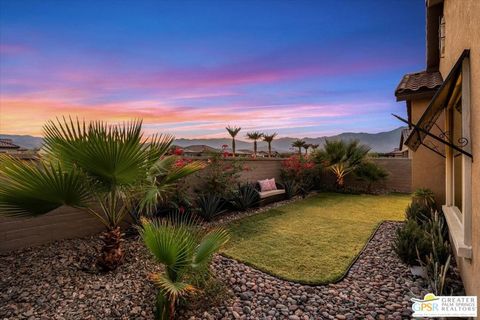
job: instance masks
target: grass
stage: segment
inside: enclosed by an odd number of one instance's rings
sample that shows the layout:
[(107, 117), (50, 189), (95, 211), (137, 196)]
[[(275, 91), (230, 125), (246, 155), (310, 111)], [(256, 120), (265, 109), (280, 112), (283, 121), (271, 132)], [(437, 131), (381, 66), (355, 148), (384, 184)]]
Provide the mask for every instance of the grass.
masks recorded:
[(229, 228), (232, 238), (222, 252), (226, 256), (236, 259), (263, 271), (283, 279), (306, 284), (323, 284), (337, 281), (342, 278), (380, 223), (385, 220), (404, 220), (404, 211), (410, 200), (410, 195), (394, 194), (377, 196), (373, 195), (354, 195), (330, 193), (322, 193), (268, 211), (264, 213), (244, 218), (231, 224)]

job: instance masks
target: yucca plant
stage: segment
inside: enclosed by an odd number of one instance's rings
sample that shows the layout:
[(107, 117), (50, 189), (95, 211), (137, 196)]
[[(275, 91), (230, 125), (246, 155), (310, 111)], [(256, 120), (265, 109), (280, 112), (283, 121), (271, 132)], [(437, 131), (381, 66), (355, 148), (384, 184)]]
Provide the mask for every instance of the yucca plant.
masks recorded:
[(338, 188), (344, 188), (344, 181), (345, 177), (359, 167), (365, 160), (370, 150), (370, 147), (360, 144), (358, 140), (346, 142), (342, 140), (326, 140), (323, 149), (316, 152), (315, 155), (315, 161), (331, 171), (336, 176), (336, 184)]
[(257, 190), (250, 184), (246, 184), (244, 185), (239, 185), (238, 189), (235, 193), (234, 198), (233, 196), (232, 202), (234, 206), (237, 210), (244, 211), (258, 204), (260, 200), (259, 194)]
[(146, 246), (152, 254), (157, 262), (165, 266), (164, 273), (156, 273), (151, 275), (151, 280), (158, 286), (157, 307), (156, 315), (158, 320), (174, 319), (176, 306), (179, 298), (195, 293), (199, 290), (190, 281), (195, 275), (208, 273), (208, 268), (214, 253), (230, 240), (226, 230), (218, 228), (206, 232), (204, 228), (195, 227), (195, 222), (177, 221), (173, 219), (169, 219), (150, 221), (143, 218), (140, 234)]
[(198, 207), (198, 213), (204, 220), (208, 221), (212, 221), (214, 217), (215, 217), (226, 211), (226, 201), (222, 198), (214, 194), (206, 194), (204, 195), (200, 195), (197, 199), (196, 203)]
[(232, 138), (232, 147), (233, 157), (237, 156), (236, 155), (236, 142), (235, 138), (240, 131), (241, 129), (241, 127), (233, 127), (227, 126), (226, 129), (228, 133), (229, 133)]
[(13, 158), (7, 155), (0, 155), (0, 214), (11, 216), (38, 216), (65, 205), (82, 209), (93, 215), (107, 228), (102, 235), (103, 245), (98, 261), (98, 266), (104, 270), (113, 270), (123, 261), (121, 222), (134, 205), (137, 210), (143, 211), (152, 209), (162, 196), (166, 194), (176, 181), (200, 169), (203, 165), (199, 163), (193, 163), (180, 167), (174, 166), (174, 158), (165, 156), (173, 140), (173, 136), (165, 135), (154, 136), (149, 142), (144, 141), (141, 129), (143, 123), (139, 120), (119, 125), (111, 125), (98, 121), (89, 123), (63, 118), (62, 120), (50, 121), (44, 126), (44, 153), (38, 165)]
[(268, 145), (268, 155), (269, 159), (271, 157), (271, 153), (272, 149), (271, 146), (272, 142), (277, 135), (277, 133), (274, 133), (270, 134), (265, 134), (263, 135), (263, 139)]
[(420, 204), (426, 207), (434, 210), (436, 207), (435, 195), (433, 191), (427, 188), (417, 188), (412, 195), (412, 202)]
[(251, 140), (253, 140), (254, 144), (254, 157), (256, 157), (257, 153), (257, 141), (262, 138), (264, 134), (260, 132), (256, 131), (252, 132), (250, 132), (246, 134), (246, 137)]
[(432, 216), (432, 211), (428, 208), (415, 202), (413, 202), (409, 205), (408, 205), (405, 211), (405, 216), (407, 220), (411, 220), (415, 221), (418, 225), (423, 227), (425, 225), (429, 222)]

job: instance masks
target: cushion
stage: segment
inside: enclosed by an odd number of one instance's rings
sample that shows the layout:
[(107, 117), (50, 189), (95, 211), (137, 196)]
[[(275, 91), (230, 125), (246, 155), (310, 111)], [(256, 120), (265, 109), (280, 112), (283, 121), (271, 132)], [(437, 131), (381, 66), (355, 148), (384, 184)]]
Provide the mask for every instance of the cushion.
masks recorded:
[(285, 193), (285, 190), (283, 189), (278, 189), (276, 190), (267, 191), (263, 192), (259, 192), (259, 195), (261, 199), (264, 199), (269, 197), (272, 196), (283, 194)]
[(258, 183), (260, 186), (260, 191), (263, 192), (274, 190), (278, 189), (276, 187), (275, 180), (273, 179), (266, 179), (264, 180), (259, 180)]

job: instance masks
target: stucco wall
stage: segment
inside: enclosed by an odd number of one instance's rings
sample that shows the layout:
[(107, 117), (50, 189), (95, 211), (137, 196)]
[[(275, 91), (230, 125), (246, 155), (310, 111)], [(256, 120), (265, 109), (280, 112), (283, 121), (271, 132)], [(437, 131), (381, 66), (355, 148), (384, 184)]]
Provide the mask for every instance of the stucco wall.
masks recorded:
[[(444, 203), (445, 197), (445, 159), (422, 145), (415, 152), (411, 152), (412, 166), (412, 190), (420, 188), (429, 188), (435, 193), (438, 203)], [(424, 99), (420, 100), (412, 100), (412, 119), (413, 123), (417, 123), (427, 107), (430, 101), (429, 99)], [(445, 125), (444, 122), (445, 116), (442, 114), (436, 122), (439, 127), (443, 129)], [(436, 135), (440, 135), (440, 130), (435, 127), (430, 132)], [(445, 148), (442, 144), (436, 143), (440, 149), (440, 152), (444, 152)], [(426, 138), (425, 144), (427, 140), (433, 140), (430, 138)]]
[[(94, 218), (85, 212), (75, 209), (64, 207), (37, 218), (19, 219), (0, 217), (0, 252), (4, 252), (9, 250), (46, 243), (56, 240), (79, 237), (94, 234), (100, 232), (103, 228), (101, 224)], [(384, 187), (391, 191), (406, 192), (410, 192), (411, 188), (410, 184), (411, 178), (410, 159), (388, 158), (390, 159), (374, 159), (378, 164), (383, 166), (390, 174), (390, 175)], [(245, 160), (244, 163), (250, 170), (242, 173), (241, 180), (248, 182), (253, 182), (260, 179), (271, 178), (273, 177), (280, 181), (280, 176), (281, 160), (275, 159), (270, 160), (266, 159), (260, 159), (258, 160)], [(201, 178), (202, 172), (197, 176), (189, 177), (187, 183), (194, 185)]]
[(470, 72), (471, 76), (470, 80), (471, 92), (471, 145), (473, 157), (472, 170), (472, 245), (473, 257), (470, 261), (465, 259), (460, 259), (458, 261), (467, 294), (480, 296), (480, 26), (480, 1), (476, 0), (446, 0), (444, 4), (445, 30), (445, 57), (440, 59), (440, 70), (444, 78), (446, 77), (453, 66), (464, 49), (470, 49)]

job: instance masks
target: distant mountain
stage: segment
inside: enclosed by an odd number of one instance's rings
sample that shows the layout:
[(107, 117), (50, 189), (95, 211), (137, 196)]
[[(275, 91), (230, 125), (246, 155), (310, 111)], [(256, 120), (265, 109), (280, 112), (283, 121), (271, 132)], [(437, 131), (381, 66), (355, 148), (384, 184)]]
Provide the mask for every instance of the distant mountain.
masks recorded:
[[(325, 139), (340, 140), (345, 140), (358, 139), (361, 143), (369, 145), (374, 152), (388, 152), (399, 146), (401, 131), (406, 127), (400, 127), (391, 131), (376, 133), (354, 133), (350, 132), (328, 137), (309, 138), (307, 137), (303, 138), (307, 143), (323, 145)], [(183, 147), (195, 145), (204, 145), (221, 150), (222, 145), (227, 145), (231, 148), (231, 139), (227, 138), (220, 138), (216, 139), (179, 139), (175, 140), (174, 144)], [(12, 139), (15, 144), (29, 149), (38, 148), (41, 146), (43, 139), (39, 137), (16, 135), (7, 135), (1, 134), (0, 138)], [(285, 137), (274, 140), (271, 147), (278, 152), (285, 152), (292, 151), (291, 146), (292, 142), (296, 140), (296, 138)], [(244, 149), (253, 149), (253, 143), (240, 140), (237, 140), (236, 146), (237, 150)], [(258, 150), (267, 151), (267, 144), (261, 140), (258, 144)]]
[[(388, 152), (399, 146), (401, 131), (406, 127), (400, 127), (390, 131), (371, 134), (372, 133), (355, 133), (349, 132), (327, 137), (308, 138), (308, 137), (303, 138), (307, 143), (323, 145), (326, 139), (339, 140), (349, 140), (358, 139), (361, 143), (369, 145), (374, 152)], [(181, 147), (185, 147), (193, 145), (206, 145), (214, 148), (219, 149), (224, 145), (231, 147), (231, 139), (227, 138), (220, 138), (216, 139), (178, 139), (173, 143)], [(273, 149), (279, 152), (285, 152), (292, 151), (291, 146), (292, 142), (296, 140), (296, 138), (286, 137), (273, 140), (272, 147)], [(236, 146), (237, 150), (244, 149), (253, 149), (253, 143), (240, 140), (236, 140)], [(266, 151), (268, 147), (266, 143), (262, 141), (258, 141), (258, 150)]]
[(14, 135), (0, 134), (0, 139), (11, 139), (13, 143), (20, 146), (21, 147), (29, 149), (36, 149), (40, 148), (43, 142), (43, 138), (27, 135)]

